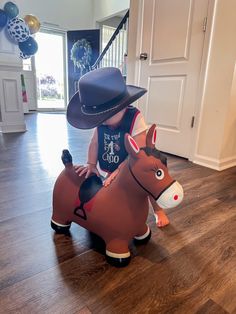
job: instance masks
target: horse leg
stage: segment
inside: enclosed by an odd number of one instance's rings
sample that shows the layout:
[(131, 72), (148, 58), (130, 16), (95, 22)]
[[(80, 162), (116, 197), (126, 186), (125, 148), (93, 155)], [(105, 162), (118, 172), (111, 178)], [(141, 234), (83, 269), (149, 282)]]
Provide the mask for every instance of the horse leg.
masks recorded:
[(113, 265), (111, 266), (122, 267), (127, 266), (129, 263), (131, 258), (130, 253), (128, 246), (128, 241), (117, 239), (113, 240), (111, 240), (106, 242), (106, 258), (109, 264)]
[(54, 231), (59, 234), (67, 234), (69, 231), (71, 224), (72, 223), (68, 221), (59, 217), (58, 214), (56, 216), (54, 212), (51, 221), (51, 226)]
[(144, 244), (148, 242), (150, 240), (151, 236), (151, 231), (148, 225), (145, 224), (141, 229), (139, 232), (134, 238), (136, 244)]

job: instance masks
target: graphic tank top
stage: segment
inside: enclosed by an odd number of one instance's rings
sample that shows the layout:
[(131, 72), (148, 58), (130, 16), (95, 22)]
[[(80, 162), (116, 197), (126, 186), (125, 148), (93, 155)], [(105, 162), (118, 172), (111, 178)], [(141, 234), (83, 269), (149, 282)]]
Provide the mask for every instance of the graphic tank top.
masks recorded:
[(128, 106), (126, 111), (121, 121), (119, 126), (113, 129), (110, 126), (102, 125), (97, 128), (98, 134), (98, 141), (99, 145), (98, 150), (98, 158), (100, 169), (109, 173), (115, 171), (118, 167), (126, 158), (128, 154), (125, 148), (125, 134), (127, 133), (131, 134), (134, 123), (136, 118), (140, 111), (136, 108), (132, 106)]

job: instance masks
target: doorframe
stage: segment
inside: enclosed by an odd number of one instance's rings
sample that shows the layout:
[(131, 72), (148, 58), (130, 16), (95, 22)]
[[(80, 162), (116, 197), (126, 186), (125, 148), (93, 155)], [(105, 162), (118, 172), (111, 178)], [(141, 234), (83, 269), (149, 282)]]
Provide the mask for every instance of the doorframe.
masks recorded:
[[(207, 25), (203, 42), (202, 56), (199, 75), (197, 95), (194, 108), (193, 114), (195, 117), (195, 126), (191, 130), (191, 141), (188, 160), (193, 161), (197, 153), (197, 148), (199, 139), (201, 122), (203, 109), (203, 100), (205, 83), (207, 78), (207, 71), (209, 60), (209, 51), (211, 46), (211, 42), (213, 30), (214, 18), (216, 8), (216, 4), (217, 0), (208, 0), (207, 21)], [(139, 83), (141, 65), (140, 63), (139, 56), (141, 52), (142, 42), (142, 37), (140, 36), (143, 25), (143, 21), (142, 17), (143, 15), (144, 1), (148, 0), (130, 0), (130, 8), (128, 37), (127, 80), (128, 84), (138, 85)], [(129, 36), (130, 33), (133, 36)]]
[(41, 112), (54, 112), (66, 111), (68, 102), (68, 76), (67, 55), (67, 34), (66, 30), (65, 30), (54, 28), (43, 26), (41, 26), (40, 31), (41, 33), (54, 34), (62, 35), (63, 37), (63, 61), (64, 79), (64, 87), (65, 107), (63, 108), (57, 108), (59, 109), (53, 108), (38, 108), (37, 87), (37, 81), (36, 70), (35, 57), (32, 58), (32, 67), (34, 74), (35, 78), (35, 82), (36, 96), (37, 107), (36, 111)]
[(22, 74), (25, 75), (25, 72), (31, 72), (32, 74), (32, 82), (33, 80), (32, 84), (34, 88), (33, 93), (35, 100), (35, 107), (33, 108), (28, 108), (28, 111), (23, 113), (28, 113), (33, 111), (37, 111), (37, 83), (36, 79), (35, 64), (35, 58), (33, 55), (30, 60), (31, 62), (31, 70), (29, 71), (22, 69)]
[(204, 106), (203, 101), (204, 101), (205, 89), (207, 77), (207, 73), (208, 69), (212, 38), (214, 29), (214, 20), (216, 12), (216, 6), (218, 0), (208, 0), (207, 22), (205, 36), (203, 46), (202, 57), (199, 78), (199, 84), (197, 94), (194, 111), (195, 121), (195, 126), (192, 133), (192, 144), (190, 150), (190, 156), (189, 160), (194, 162), (195, 159), (196, 161), (197, 151), (200, 135), (200, 131), (202, 118)]

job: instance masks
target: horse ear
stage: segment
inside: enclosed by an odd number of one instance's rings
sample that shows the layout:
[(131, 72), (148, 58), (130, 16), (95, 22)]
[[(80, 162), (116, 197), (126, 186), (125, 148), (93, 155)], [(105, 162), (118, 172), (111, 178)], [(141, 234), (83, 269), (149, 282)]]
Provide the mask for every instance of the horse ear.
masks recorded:
[(149, 129), (147, 133), (146, 140), (146, 146), (151, 148), (153, 149), (155, 148), (156, 138), (156, 124), (153, 124)]
[(126, 150), (130, 156), (131, 155), (134, 158), (138, 158), (138, 155), (140, 151), (140, 149), (138, 145), (134, 139), (128, 134), (126, 134), (125, 139), (125, 146)]

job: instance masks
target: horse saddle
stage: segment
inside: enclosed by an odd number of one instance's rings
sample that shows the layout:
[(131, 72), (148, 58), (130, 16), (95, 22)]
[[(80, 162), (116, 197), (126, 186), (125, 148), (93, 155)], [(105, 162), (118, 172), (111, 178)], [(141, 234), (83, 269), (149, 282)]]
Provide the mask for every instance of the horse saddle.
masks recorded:
[(86, 203), (94, 197), (99, 190), (103, 187), (103, 183), (100, 177), (99, 177), (95, 174), (92, 175), (84, 181), (80, 187), (79, 194), (79, 198), (82, 204)]

